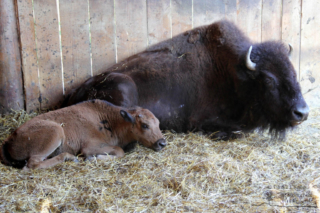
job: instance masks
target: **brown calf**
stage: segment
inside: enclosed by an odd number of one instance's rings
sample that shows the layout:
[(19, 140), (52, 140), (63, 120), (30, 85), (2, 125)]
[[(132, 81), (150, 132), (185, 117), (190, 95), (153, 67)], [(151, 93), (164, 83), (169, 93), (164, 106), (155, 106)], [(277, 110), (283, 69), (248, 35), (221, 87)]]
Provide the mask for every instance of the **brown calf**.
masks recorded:
[(18, 168), (45, 168), (53, 166), (66, 160), (72, 160), (77, 161), (76, 155), (81, 154), (88, 159), (95, 155), (99, 159), (107, 159), (124, 156), (124, 152), (122, 148), (134, 141), (139, 141), (145, 146), (153, 149), (157, 152), (167, 145), (159, 128), (159, 121), (149, 110), (138, 107), (131, 109), (127, 109), (115, 106), (106, 101), (96, 100), (92, 100), (37, 116), (21, 126), (10, 136), (4, 142), (0, 151), (0, 158), (3, 163)]

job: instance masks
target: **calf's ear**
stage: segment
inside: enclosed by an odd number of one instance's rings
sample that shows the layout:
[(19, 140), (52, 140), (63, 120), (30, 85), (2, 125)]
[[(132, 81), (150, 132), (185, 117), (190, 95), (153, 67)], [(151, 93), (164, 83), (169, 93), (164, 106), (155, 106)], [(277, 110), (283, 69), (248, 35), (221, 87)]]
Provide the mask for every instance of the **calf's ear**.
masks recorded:
[(131, 116), (132, 115), (124, 110), (120, 110), (120, 113), (122, 117), (123, 117), (125, 121), (133, 123), (135, 123), (135, 118)]

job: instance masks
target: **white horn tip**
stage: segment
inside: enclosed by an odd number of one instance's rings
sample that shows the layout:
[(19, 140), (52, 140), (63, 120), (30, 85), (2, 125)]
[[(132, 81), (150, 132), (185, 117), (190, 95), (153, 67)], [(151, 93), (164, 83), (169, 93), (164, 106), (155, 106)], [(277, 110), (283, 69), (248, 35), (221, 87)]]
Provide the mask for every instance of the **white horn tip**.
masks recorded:
[(256, 63), (252, 62), (250, 58), (251, 53), (252, 49), (252, 44), (249, 48), (249, 49), (246, 56), (246, 64), (247, 68), (253, 71), (257, 70), (256, 69)]
[(288, 52), (289, 58), (292, 56), (293, 48), (291, 44), (290, 43), (288, 44), (289, 48), (289, 54)]

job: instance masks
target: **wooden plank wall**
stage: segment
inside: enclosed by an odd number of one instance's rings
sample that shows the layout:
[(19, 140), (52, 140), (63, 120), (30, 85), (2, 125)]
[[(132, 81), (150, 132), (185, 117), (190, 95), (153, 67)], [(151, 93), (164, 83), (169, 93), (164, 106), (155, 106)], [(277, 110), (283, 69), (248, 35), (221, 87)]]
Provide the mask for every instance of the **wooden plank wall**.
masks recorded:
[(18, 17), (20, 25), (20, 35), (21, 43), (20, 41), (23, 72), (25, 93), (25, 104), (26, 109), (31, 110), (40, 109), (40, 87), (39, 83), (38, 70), (36, 40), (34, 21), (32, 0), (18, 0), (19, 13)]
[(63, 68), (64, 90), (66, 94), (70, 93), (72, 89), (77, 88), (79, 84), (91, 76), (92, 71), (91, 71), (90, 48), (89, 27), (88, 4), (87, 0), (64, 0), (59, 3), (60, 20), (61, 32), (61, 44)]
[(14, 1), (8, 0), (1, 0), (0, 3), (0, 114), (9, 113), (11, 109), (16, 110), (20, 109), (24, 107), (23, 96), (22, 79), (23, 79), (21, 71), (21, 56), (19, 46), (19, 36), (17, 24), (16, 9), (16, 5)]
[(64, 96), (90, 76), (98, 74), (111, 65), (156, 43), (172, 37), (187, 30), (225, 18), (234, 22), (255, 42), (270, 40), (282, 40), (286, 43), (291, 43), (294, 49), (292, 61), (298, 73), (304, 95), (311, 107), (320, 107), (320, 56), (320, 41), (317, 37), (320, 25), (320, 0), (214, 0), (73, 0), (17, 0), (20, 26), (21, 51), (23, 59), (22, 64), (24, 79), (26, 109), (30, 111), (54, 106), (63, 100)]
[(308, 102), (312, 106), (320, 106), (320, 42), (319, 35), (320, 19), (320, 15), (319, 11), (320, 7), (320, 0), (315, 0), (311, 1), (303, 0), (302, 3), (302, 8), (301, 29), (301, 41), (300, 45), (301, 49), (300, 54), (300, 80), (303, 93)]

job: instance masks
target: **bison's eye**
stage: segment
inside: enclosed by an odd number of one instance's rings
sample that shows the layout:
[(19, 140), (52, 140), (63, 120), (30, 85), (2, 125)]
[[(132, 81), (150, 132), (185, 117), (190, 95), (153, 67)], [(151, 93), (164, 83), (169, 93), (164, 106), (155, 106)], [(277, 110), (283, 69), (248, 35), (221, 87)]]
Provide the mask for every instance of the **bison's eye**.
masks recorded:
[(266, 86), (267, 84), (268, 88), (273, 90), (274, 89), (275, 89), (276, 84), (274, 79), (269, 77), (267, 79), (266, 77), (265, 83), (266, 81)]
[(149, 127), (147, 124), (143, 123), (142, 123), (141, 127), (144, 129), (148, 129)]

